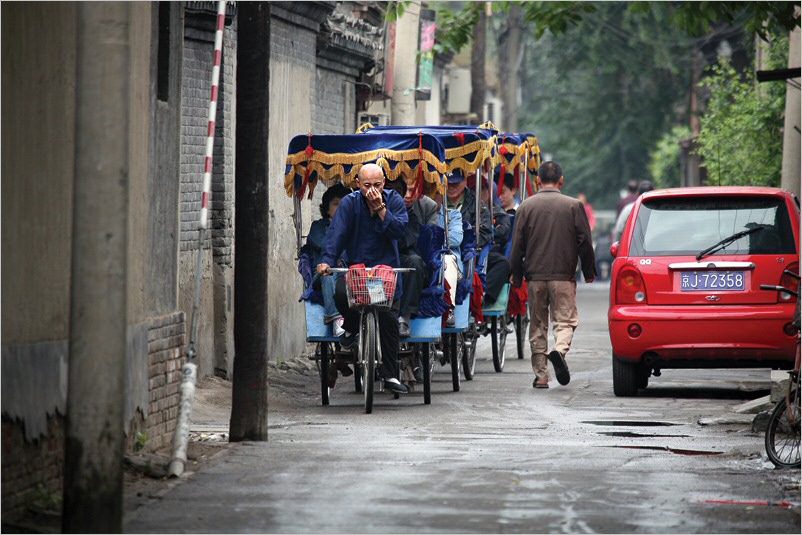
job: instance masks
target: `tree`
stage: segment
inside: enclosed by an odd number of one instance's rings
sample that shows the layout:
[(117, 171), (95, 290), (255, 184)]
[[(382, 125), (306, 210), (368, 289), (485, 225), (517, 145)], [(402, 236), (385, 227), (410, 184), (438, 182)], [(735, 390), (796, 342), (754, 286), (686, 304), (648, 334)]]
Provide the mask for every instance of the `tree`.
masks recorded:
[[(708, 172), (708, 183), (723, 185), (755, 185), (780, 186), (783, 146), (782, 128), (785, 105), (785, 88), (783, 84), (765, 84), (758, 87), (752, 78), (745, 79), (728, 62), (710, 68), (711, 75), (700, 83), (709, 90), (710, 98), (706, 112), (701, 118), (701, 131), (697, 140), (699, 147), (697, 151), (703, 158)], [(786, 64), (787, 38), (775, 38), (769, 52), (769, 68), (778, 68)]]

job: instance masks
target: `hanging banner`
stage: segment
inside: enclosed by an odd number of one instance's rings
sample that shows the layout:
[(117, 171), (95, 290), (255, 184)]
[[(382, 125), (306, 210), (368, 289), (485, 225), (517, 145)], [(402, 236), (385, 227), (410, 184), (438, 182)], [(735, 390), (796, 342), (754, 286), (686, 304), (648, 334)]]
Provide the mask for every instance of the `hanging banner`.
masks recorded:
[(433, 69), (435, 34), (436, 27), (435, 18), (435, 11), (428, 9), (422, 9), (420, 13), (420, 42), (419, 47), (420, 53), (418, 69), (418, 80), (416, 90), (416, 99), (424, 101), (431, 100), (432, 79)]

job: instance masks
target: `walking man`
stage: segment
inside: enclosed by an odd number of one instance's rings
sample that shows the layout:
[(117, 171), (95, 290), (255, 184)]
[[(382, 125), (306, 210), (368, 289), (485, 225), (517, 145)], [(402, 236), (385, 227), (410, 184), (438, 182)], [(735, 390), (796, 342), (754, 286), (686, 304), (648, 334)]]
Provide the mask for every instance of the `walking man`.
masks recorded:
[[(564, 180), (561, 165), (548, 160), (539, 167), (537, 180), (538, 192), (521, 203), (516, 212), (510, 260), (514, 288), (520, 287), (524, 276), (528, 282), (528, 297), (530, 309), (530, 340), (531, 360), (535, 377), (533, 388), (547, 388), (550, 378), (546, 358), (552, 363), (558, 381), (562, 386), (569, 383), (570, 375), (565, 357), (569, 350), (578, 321), (575, 274), (579, 257), (586, 283), (591, 283), (596, 276), (595, 261), (590, 228), (584, 208), (578, 200), (560, 193)], [(548, 351), (549, 314), (551, 319), (555, 343), (552, 350)]]

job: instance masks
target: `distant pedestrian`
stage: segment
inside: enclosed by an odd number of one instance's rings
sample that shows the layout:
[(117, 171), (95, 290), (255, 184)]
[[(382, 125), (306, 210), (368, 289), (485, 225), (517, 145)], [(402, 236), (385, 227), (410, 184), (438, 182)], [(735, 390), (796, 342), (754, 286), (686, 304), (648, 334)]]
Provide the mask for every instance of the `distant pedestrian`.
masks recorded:
[(652, 191), (654, 188), (652, 182), (648, 180), (639, 182), (635, 197), (632, 202), (623, 207), (617, 217), (613, 230), (613, 241), (618, 241), (620, 240), (627, 221), (630, 214), (638, 197), (645, 192)]
[(639, 183), (636, 179), (631, 179), (626, 183), (626, 188), (627, 194), (619, 200), (617, 205), (616, 216), (620, 214), (623, 208), (628, 204), (634, 202), (638, 195), (637, 191)]
[(587, 199), (586, 195), (581, 192), (577, 195), (577, 199), (582, 203), (586, 213), (591, 231), (592, 233), (595, 229), (596, 225), (596, 219), (594, 210), (592, 206)]
[[(533, 388), (547, 388), (550, 378), (546, 359), (552, 362), (558, 382), (563, 386), (569, 383), (571, 376), (564, 358), (570, 349), (574, 331), (578, 324), (575, 274), (580, 257), (585, 283), (591, 283), (596, 276), (595, 261), (590, 229), (585, 211), (578, 200), (560, 193), (564, 180), (561, 165), (548, 160), (539, 167), (537, 180), (538, 192), (521, 203), (516, 213), (510, 261), (514, 287), (520, 287), (524, 278), (528, 281), (528, 299), (530, 310), (530, 345), (532, 366), (535, 376)], [(548, 353), (549, 314), (551, 319), (555, 345)]]

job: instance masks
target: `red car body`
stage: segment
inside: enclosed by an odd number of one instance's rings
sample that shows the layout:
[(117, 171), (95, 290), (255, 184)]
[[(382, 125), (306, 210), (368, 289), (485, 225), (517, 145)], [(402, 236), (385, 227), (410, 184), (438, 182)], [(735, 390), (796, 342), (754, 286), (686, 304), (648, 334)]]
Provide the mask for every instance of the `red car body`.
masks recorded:
[[(758, 368), (791, 369), (795, 358), (796, 328), (792, 326), (797, 298), (785, 292), (762, 290), (760, 284), (779, 285), (797, 290), (798, 282), (783, 270), (799, 274), (799, 247), (800, 215), (799, 202), (794, 194), (777, 188), (728, 186), (667, 189), (645, 193), (636, 201), (620, 241), (613, 244), (608, 324), (613, 353), (614, 393), (619, 396), (632, 396), (647, 386), (649, 377), (666, 368)], [(734, 235), (734, 239), (718, 250), (703, 251)]]

